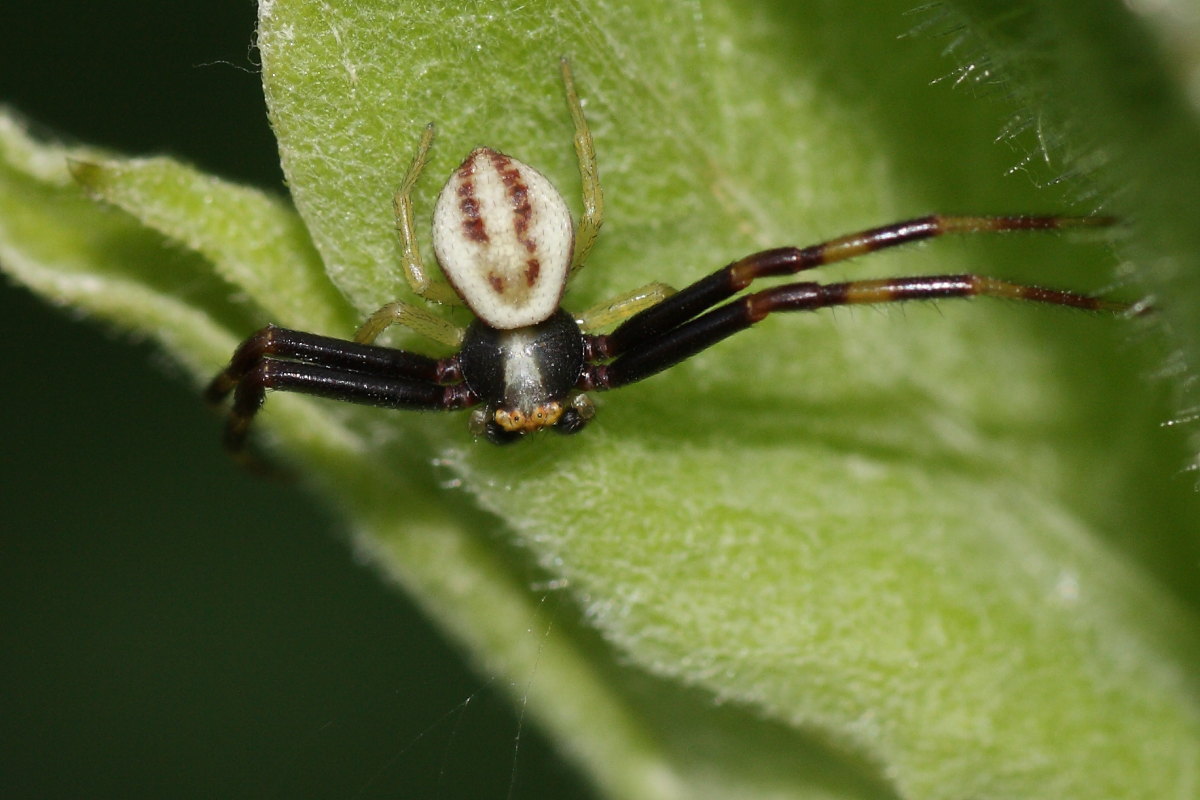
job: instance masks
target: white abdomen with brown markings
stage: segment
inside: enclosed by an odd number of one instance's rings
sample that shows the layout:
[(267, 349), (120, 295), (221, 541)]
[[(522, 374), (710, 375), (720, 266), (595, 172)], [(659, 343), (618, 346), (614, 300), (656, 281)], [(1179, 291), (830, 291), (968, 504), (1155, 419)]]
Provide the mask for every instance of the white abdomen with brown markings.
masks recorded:
[(474, 149), (451, 176), (436, 202), (433, 218), (433, 246), (443, 273), (475, 315), (493, 328), (512, 329), (537, 324), (557, 311), (570, 269), (574, 243), (573, 224), (564, 199), (545, 176), (525, 164), (489, 148)]

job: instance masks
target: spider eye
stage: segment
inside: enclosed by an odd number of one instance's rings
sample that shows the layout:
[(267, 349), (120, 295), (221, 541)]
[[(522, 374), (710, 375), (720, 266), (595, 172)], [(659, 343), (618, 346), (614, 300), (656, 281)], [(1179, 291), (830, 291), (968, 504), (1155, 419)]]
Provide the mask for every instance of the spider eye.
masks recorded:
[(563, 405), (555, 400), (535, 405), (527, 410), (519, 408), (499, 408), (494, 413), (494, 421), (505, 430), (517, 432), (532, 432), (555, 424), (560, 418), (563, 413)]

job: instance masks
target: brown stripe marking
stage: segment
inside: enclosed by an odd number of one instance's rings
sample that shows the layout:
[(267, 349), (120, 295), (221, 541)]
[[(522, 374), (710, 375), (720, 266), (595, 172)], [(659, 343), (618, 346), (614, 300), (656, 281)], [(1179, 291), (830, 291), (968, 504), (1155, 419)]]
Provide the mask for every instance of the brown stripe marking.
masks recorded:
[(456, 191), (459, 201), (463, 231), (467, 238), (474, 242), (485, 243), (489, 241), (489, 237), (480, 214), (479, 202), (475, 192), (474, 174), (475, 170), (474, 154), (466, 159), (458, 170), (458, 176), (461, 181)]
[[(501, 153), (489, 150), (487, 154), (493, 167), (497, 172), (507, 192), (509, 203), (513, 216), (513, 230), (518, 241), (530, 256), (525, 262), (524, 281), (527, 287), (532, 288), (537, 284), (541, 269), (540, 260), (537, 255), (539, 244), (530, 233), (533, 222), (533, 209), (529, 194), (529, 188), (523, 179), (519, 169), (511, 158)], [(493, 287), (499, 293), (506, 287), (492, 282)]]
[(488, 155), (494, 168), (498, 173), (508, 193), (509, 203), (513, 213), (514, 234), (529, 254), (535, 252), (538, 245), (535, 239), (529, 236), (529, 230), (532, 224), (533, 209), (529, 197), (528, 187), (522, 179), (519, 170), (510, 158), (496, 151), (489, 151)]

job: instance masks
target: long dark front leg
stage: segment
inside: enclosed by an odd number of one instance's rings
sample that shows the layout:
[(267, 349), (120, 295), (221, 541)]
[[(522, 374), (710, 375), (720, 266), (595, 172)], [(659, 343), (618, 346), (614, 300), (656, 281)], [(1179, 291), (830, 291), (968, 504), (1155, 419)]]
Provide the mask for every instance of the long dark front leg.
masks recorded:
[(244, 376), (267, 357), (315, 363), (352, 372), (366, 372), (377, 375), (392, 375), (440, 383), (450, 383), (459, 379), (456, 363), (448, 359), (439, 360), (418, 354), (268, 325), (246, 339), (235, 352), (229, 365), (210, 382), (204, 394), (206, 402), (219, 405)]
[(229, 450), (237, 452), (244, 446), (247, 432), (254, 415), (262, 408), (267, 390), (288, 391), (347, 402), (388, 408), (422, 410), (452, 410), (466, 407), (477, 401), (464, 384), (440, 385), (435, 383), (393, 376), (370, 375), (313, 364), (267, 358), (263, 360), (243, 375), (237, 383), (225, 430), (224, 443)]
[(955, 216), (931, 215), (862, 231), (803, 248), (789, 247), (758, 252), (730, 264), (676, 293), (660, 303), (633, 316), (602, 340), (603, 357), (613, 357), (645, 341), (672, 329), (746, 288), (757, 278), (788, 275), (887, 248), (953, 233), (1007, 232), (1108, 226), (1116, 221), (1110, 217), (1027, 216)]
[(837, 283), (826, 285), (805, 282), (783, 285), (751, 294), (706, 313), (642, 344), (633, 345), (609, 364), (591, 366), (584, 388), (611, 389), (647, 378), (684, 360), (776, 312), (787, 311), (810, 311), (839, 305), (872, 304), (984, 295), (1052, 304), (1089, 310), (1119, 312), (1131, 309), (1129, 304), (1108, 301), (1086, 295), (1008, 282), (991, 278), (967, 274), (900, 278)]
[(250, 421), (262, 405), (267, 389), (279, 389), (373, 405), (425, 409), (457, 408), (471, 404), (462, 385), (442, 386), (462, 379), (455, 359), (434, 359), (423, 355), (271, 326), (267, 326), (246, 339), (236, 350), (229, 365), (211, 381), (204, 394), (208, 403), (217, 405), (236, 389), (235, 399), (226, 425), (225, 444), (233, 452), (242, 449)]

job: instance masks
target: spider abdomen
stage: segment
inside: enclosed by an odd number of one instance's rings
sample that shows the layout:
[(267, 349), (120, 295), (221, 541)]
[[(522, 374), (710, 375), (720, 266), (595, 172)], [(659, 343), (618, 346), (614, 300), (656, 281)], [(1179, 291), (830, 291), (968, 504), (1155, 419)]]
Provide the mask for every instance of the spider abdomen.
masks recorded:
[(540, 324), (509, 330), (499, 330), (477, 319), (468, 328), (458, 357), (463, 379), (472, 392), (489, 408), (494, 422), (508, 432), (528, 432), (556, 424), (566, 408), (563, 402), (571, 393), (579, 381), (584, 363), (584, 336), (570, 315), (560, 309)]
[(565, 200), (546, 177), (526, 164), (485, 146), (472, 151), (446, 182), (435, 206), (433, 243), (438, 262), (456, 292), (478, 317), (494, 328), (509, 330), (533, 325), (547, 319), (558, 308), (570, 269), (574, 246), (573, 224)]

